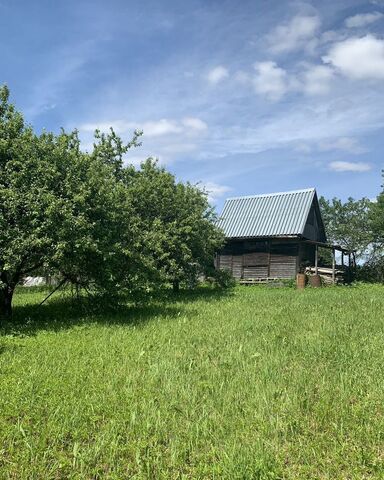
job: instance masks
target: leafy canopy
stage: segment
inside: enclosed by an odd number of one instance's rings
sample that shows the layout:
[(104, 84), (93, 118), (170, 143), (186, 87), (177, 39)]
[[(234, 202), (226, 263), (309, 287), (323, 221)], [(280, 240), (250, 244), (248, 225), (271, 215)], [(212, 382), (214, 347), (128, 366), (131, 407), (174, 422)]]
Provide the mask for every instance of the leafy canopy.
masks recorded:
[(22, 115), (9, 102), (8, 87), (0, 87), (0, 314), (10, 315), (13, 290), (23, 276), (43, 268), (45, 272), (56, 274), (93, 292), (105, 294), (111, 299), (123, 293), (146, 291), (171, 283), (175, 286), (194, 283), (198, 275), (212, 271), (214, 253), (224, 240), (222, 234), (214, 224), (214, 214), (207, 201), (207, 195), (196, 186), (177, 182), (174, 176), (150, 159), (143, 163), (139, 169), (124, 165), (124, 157), (129, 149), (140, 145), (141, 132), (135, 131), (132, 140), (126, 144), (111, 130), (107, 135), (96, 131), (92, 152), (82, 152), (77, 132), (55, 134), (44, 132), (38, 136), (29, 125), (25, 125)]
[(349, 198), (345, 203), (339, 199), (335, 198), (328, 200), (321, 196), (319, 200), (321, 212), (325, 227), (328, 241), (342, 246), (351, 251), (356, 251), (356, 258), (362, 258), (366, 254), (369, 246), (372, 241), (372, 232), (369, 223), (369, 214), (371, 206), (371, 201), (366, 198), (356, 200)]

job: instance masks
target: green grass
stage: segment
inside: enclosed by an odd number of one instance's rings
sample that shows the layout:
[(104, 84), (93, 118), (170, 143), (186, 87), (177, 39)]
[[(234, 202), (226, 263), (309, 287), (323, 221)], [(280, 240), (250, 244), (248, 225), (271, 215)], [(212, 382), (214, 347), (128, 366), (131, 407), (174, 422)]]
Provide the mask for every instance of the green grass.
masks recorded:
[(384, 478), (384, 286), (360, 286), (297, 290), (286, 288), (238, 287), (232, 292), (204, 290), (154, 302), (146, 307), (124, 308), (115, 313), (84, 314), (69, 301), (51, 300), (40, 309), (35, 306), (44, 296), (44, 292), (17, 293), (14, 326), (7, 326), (0, 337), (0, 479), (357, 479)]

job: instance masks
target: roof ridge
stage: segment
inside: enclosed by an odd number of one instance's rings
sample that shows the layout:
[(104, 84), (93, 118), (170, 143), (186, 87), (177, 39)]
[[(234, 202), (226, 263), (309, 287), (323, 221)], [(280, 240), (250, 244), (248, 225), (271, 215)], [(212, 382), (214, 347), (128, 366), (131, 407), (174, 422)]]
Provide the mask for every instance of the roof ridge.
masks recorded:
[(286, 195), (298, 193), (312, 192), (316, 191), (315, 187), (310, 187), (310, 188), (294, 190), (291, 191), (279, 192), (261, 194), (251, 195), (240, 196), (230, 197), (226, 198), (226, 202), (228, 200), (237, 200), (250, 198), (267, 197), (275, 196), (280, 195)]

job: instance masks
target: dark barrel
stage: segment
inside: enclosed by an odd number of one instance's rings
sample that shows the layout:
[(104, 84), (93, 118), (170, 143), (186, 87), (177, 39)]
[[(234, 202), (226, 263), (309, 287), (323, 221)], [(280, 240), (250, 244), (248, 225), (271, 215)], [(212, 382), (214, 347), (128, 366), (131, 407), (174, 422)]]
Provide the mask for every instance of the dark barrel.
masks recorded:
[(309, 278), (310, 285), (313, 287), (321, 287), (321, 279), (320, 275), (311, 275)]

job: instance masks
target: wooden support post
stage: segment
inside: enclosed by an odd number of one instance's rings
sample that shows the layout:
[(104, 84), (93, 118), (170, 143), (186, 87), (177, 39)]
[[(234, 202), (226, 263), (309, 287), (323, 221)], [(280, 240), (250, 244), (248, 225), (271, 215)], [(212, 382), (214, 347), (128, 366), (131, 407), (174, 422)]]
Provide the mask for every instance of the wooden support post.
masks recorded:
[(318, 246), (316, 243), (315, 248), (315, 275), (318, 275)]
[(344, 253), (345, 252), (341, 251), (341, 263), (343, 269), (344, 267)]
[(335, 277), (336, 262), (335, 255), (335, 248), (332, 248), (332, 282), (334, 285), (336, 280)]
[(269, 240), (267, 241), (268, 257), (268, 273), (267, 271), (268, 279), (270, 276), (271, 259), (271, 240)]

